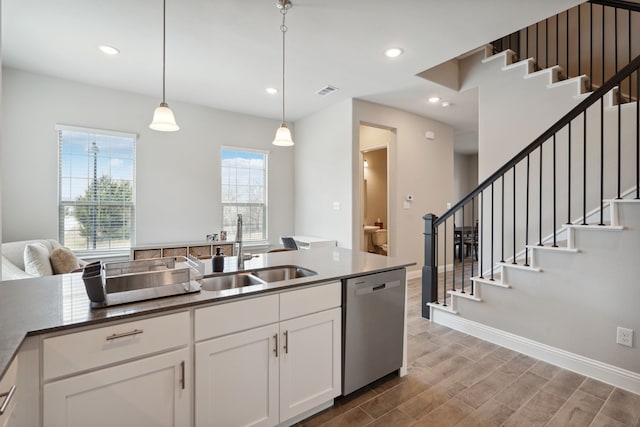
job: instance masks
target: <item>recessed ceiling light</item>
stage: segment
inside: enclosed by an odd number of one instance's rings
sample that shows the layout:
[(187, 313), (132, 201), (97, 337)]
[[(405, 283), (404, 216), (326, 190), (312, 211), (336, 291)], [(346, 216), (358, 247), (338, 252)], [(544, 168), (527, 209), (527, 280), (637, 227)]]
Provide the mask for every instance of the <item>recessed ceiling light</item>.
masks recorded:
[(267, 93), (272, 95), (278, 93), (278, 89), (271, 87), (269, 87), (264, 90), (267, 92)]
[(443, 101), (441, 104), (442, 107), (448, 107), (452, 104), (448, 101)]
[(116, 48), (111, 46), (105, 45), (100, 45), (99, 48), (102, 52), (108, 55), (117, 55), (121, 52)]
[(385, 56), (389, 57), (390, 58), (394, 58), (398, 57), (403, 54), (403, 50), (400, 48), (391, 48), (389, 49), (388, 49), (384, 52)]
[(440, 101), (440, 97), (436, 96), (431, 96), (433, 97), (428, 98), (428, 102), (431, 103), (438, 103)]

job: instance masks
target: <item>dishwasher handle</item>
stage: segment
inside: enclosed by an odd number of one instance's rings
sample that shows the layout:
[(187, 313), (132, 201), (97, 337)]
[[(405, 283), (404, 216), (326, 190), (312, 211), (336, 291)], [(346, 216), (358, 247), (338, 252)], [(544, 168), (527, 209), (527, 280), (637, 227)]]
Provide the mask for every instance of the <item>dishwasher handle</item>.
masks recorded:
[(360, 287), (355, 290), (355, 295), (358, 296), (369, 294), (373, 293), (373, 292), (392, 289), (400, 286), (400, 280), (393, 281), (384, 283), (376, 285), (372, 285)]

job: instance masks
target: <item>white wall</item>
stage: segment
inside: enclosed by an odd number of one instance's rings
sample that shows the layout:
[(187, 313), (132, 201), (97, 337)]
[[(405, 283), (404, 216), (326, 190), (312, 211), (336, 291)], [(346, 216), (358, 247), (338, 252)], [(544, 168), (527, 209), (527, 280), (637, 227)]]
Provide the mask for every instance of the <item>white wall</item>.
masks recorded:
[[(352, 99), (334, 105), (296, 122), (295, 148), (295, 234), (301, 235), (317, 236), (336, 240), (341, 247), (352, 248), (352, 189), (351, 185), (353, 172), (352, 141)], [(339, 209), (334, 209), (334, 203), (339, 203)]]
[[(359, 128), (362, 123), (394, 130), (396, 135), (396, 140), (390, 144), (388, 153), (389, 157), (389, 234), (390, 255), (417, 262), (415, 270), (420, 269), (423, 263), (423, 240), (424, 222), (422, 218), (426, 213), (442, 214), (446, 209), (446, 204), (453, 198), (453, 129), (445, 124), (406, 112), (360, 100), (354, 100), (353, 119), (353, 129), (355, 153), (359, 150)], [(358, 160), (354, 158), (352, 165), (355, 194), (358, 195)], [(353, 225), (357, 228), (361, 217), (359, 202), (354, 209)], [(405, 197), (409, 194), (414, 195), (414, 200), (408, 209), (404, 208)], [(425, 140), (425, 132), (429, 130), (435, 133), (435, 141)], [(357, 231), (353, 238), (355, 242), (359, 241)]]
[(279, 235), (293, 233), (293, 150), (289, 148), (275, 148), (271, 143), (278, 121), (259, 118), (188, 104), (169, 102), (181, 127), (177, 133), (152, 132), (148, 127), (154, 109), (160, 100), (152, 97), (112, 90), (6, 68), (2, 76), (2, 108), (3, 112), (1, 178), (4, 185), (2, 197), (2, 241), (58, 237), (57, 181), (58, 177), (56, 123), (136, 133), (138, 137), (136, 151), (136, 189), (137, 217), (136, 244), (204, 239), (207, 233), (221, 230), (220, 185), (220, 146), (225, 145), (269, 150), (269, 235), (271, 243), (277, 244)]
[[(471, 192), (478, 184), (478, 154), (469, 154), (455, 153), (454, 158), (454, 195), (452, 200), (452, 204), (457, 202)], [(472, 225), (472, 216), (470, 212), (466, 211), (465, 220), (465, 225)], [(462, 225), (461, 211), (456, 214), (456, 225)], [(476, 209), (475, 216), (478, 217), (478, 212)]]

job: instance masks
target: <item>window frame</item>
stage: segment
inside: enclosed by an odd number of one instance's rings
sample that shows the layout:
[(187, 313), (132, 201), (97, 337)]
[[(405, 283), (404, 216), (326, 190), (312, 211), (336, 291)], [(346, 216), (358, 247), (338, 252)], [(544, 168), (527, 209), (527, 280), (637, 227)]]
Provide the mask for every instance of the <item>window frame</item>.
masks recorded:
[[(263, 206), (263, 239), (247, 239), (247, 233), (242, 234), (244, 235), (243, 243), (251, 245), (264, 245), (269, 243), (269, 229), (268, 225), (269, 213), (268, 205), (269, 195), (268, 187), (269, 173), (269, 158), (270, 152), (267, 150), (235, 146), (223, 145), (220, 148), (220, 218), (224, 228), (224, 212), (225, 206), (246, 207)], [(263, 193), (264, 203), (239, 202), (228, 203), (223, 201), (223, 155), (225, 150), (259, 154), (264, 155), (264, 188)], [(244, 218), (244, 226), (246, 227), (248, 223)], [(230, 230), (225, 230), (228, 234)]]
[[(62, 146), (63, 142), (61, 136), (63, 132), (72, 132), (99, 135), (98, 136), (127, 138), (132, 140), (132, 188), (131, 201), (128, 205), (131, 209), (131, 225), (129, 239), (129, 246), (104, 249), (74, 249), (73, 252), (84, 259), (111, 257), (129, 256), (131, 248), (135, 246), (136, 236), (136, 221), (137, 211), (136, 188), (136, 154), (138, 134), (134, 133), (60, 124), (55, 124), (57, 146), (58, 178), (57, 184), (58, 222), (58, 237), (59, 241), (63, 246), (67, 246), (64, 241), (64, 212), (66, 207), (71, 206), (77, 206), (76, 201), (62, 201)], [(121, 202), (118, 206), (122, 206)]]

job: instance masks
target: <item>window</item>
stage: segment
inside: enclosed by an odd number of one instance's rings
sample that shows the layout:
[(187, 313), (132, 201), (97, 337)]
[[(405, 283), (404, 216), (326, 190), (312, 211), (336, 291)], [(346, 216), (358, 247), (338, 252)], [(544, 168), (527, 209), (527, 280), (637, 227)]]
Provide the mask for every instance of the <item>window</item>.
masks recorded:
[(263, 242), (267, 240), (267, 229), (266, 225), (267, 209), (267, 164), (268, 156), (266, 152), (245, 149), (227, 148), (223, 147), (221, 157), (222, 189), (221, 193), (223, 230), (229, 233), (235, 233), (237, 221), (237, 214), (243, 214), (243, 241)]
[(82, 254), (114, 252), (121, 252), (131, 247), (134, 242), (135, 228), (135, 135), (91, 129), (57, 126), (59, 149), (59, 241), (65, 246)]

